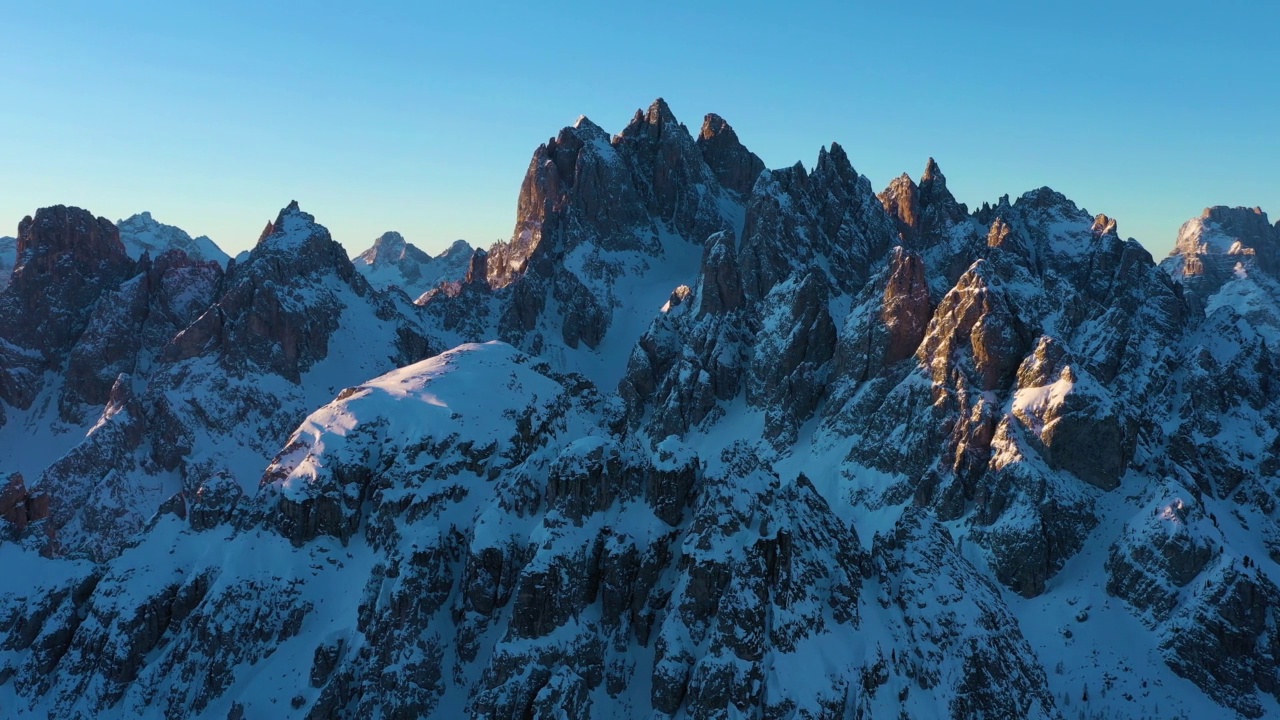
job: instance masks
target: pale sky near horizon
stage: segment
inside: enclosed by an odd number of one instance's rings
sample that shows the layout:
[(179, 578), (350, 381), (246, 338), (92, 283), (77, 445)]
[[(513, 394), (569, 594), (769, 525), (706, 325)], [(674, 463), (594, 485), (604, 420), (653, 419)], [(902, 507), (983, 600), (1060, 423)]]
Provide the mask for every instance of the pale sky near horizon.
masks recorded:
[(625, 11), (596, 3), (380, 3), (372, 9), (331, 2), (0, 2), (6, 29), (0, 65), (0, 234), (13, 234), (21, 217), (51, 204), (74, 204), (115, 220), (144, 210), (195, 235), (207, 234), (231, 254), (249, 248), (278, 209), (294, 198), (354, 254), (391, 229), (434, 254), (458, 237), (483, 246), (511, 234), (518, 189), (533, 149), (584, 113), (612, 133), (660, 95), (695, 133), (705, 112), (719, 112), (770, 168), (814, 161), (820, 147), (836, 140), (878, 189), (904, 170), (917, 178), (929, 156), (936, 157), (958, 199), (971, 207), (1048, 184), (1090, 211), (1118, 218), (1120, 234), (1138, 238), (1158, 258), (1168, 253), (1179, 225), (1211, 204), (1258, 206), (1280, 216), (1277, 74), (1280, 64), (1276, 5), (1253, 3), (946, 3), (740, 2), (628, 4)]

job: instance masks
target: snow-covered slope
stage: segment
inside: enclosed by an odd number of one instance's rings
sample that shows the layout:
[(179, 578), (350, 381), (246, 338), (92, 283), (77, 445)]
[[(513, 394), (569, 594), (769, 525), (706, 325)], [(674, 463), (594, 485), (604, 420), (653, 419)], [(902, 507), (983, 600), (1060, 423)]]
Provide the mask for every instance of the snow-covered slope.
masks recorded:
[[(721, 117), (709, 115), (695, 137), (660, 100), (614, 137), (583, 118), (534, 152), (511, 241), (470, 255), (463, 278), (421, 298), (377, 291), (306, 212), (289, 205), (226, 276), (202, 264), (132, 266), (103, 220), (57, 207), (22, 226), (35, 264), (0, 295), (1, 439), (23, 471), (0, 490), (0, 559), (15, 570), (0, 579), (0, 710), (17, 717), (855, 717), (1259, 717), (1279, 715), (1280, 393), (1270, 353), (1280, 333), (1280, 230), (1258, 210), (1213, 208), (1183, 228), (1174, 255), (1159, 265), (1108, 216), (1091, 214), (1047, 187), (970, 210), (956, 201), (937, 162), (877, 193), (838, 144), (822, 149), (814, 165), (766, 170)], [(29, 294), (63, 291), (34, 334), (13, 321)], [(63, 261), (70, 247), (94, 248), (83, 266)], [(143, 340), (122, 349), (106, 339), (137, 335)]]
[(214, 262), (225, 268), (230, 257), (205, 235), (193, 238), (180, 228), (158, 222), (152, 216), (150, 212), (143, 212), (117, 222), (121, 239), (129, 256), (137, 261), (146, 252), (154, 259), (170, 249), (180, 249), (193, 259)]
[(399, 287), (412, 298), (417, 298), (445, 283), (458, 283), (464, 279), (474, 250), (465, 240), (458, 240), (434, 258), (408, 242), (398, 232), (387, 232), (377, 238), (371, 247), (353, 258), (353, 263), (373, 286), (384, 289), (394, 286)]
[[(152, 263), (131, 264), (116, 245), (103, 244), (127, 280), (89, 300), (85, 309), (68, 308), (50, 318), (50, 326), (68, 337), (65, 355), (14, 328), (7, 336), (11, 352), (39, 372), (31, 388), (7, 396), (10, 421), (0, 426), (0, 445), (9, 451), (0, 461), (0, 475), (21, 474), (20, 493), (40, 498), (41, 534), (27, 534), (24, 543), (47, 554), (84, 554), (102, 561), (114, 555), (166, 499), (182, 489), (194, 492), (216, 478), (243, 479), (252, 490), (254, 478), (296, 422), (343, 387), (388, 368), (432, 354), (416, 309), (407, 299), (378, 293), (359, 276), (327, 231), (294, 205), (283, 211), (247, 260), (225, 277), (217, 263), (193, 261), (181, 253), (163, 253)], [(21, 305), (29, 281), (22, 279), (0, 299)], [(88, 239), (72, 237), (65, 244), (83, 248)]]

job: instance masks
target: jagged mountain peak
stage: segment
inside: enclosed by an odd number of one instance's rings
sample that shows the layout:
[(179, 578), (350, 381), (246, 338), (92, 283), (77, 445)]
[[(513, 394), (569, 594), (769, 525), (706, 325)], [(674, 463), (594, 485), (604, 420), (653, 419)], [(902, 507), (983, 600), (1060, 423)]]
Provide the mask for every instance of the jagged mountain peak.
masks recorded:
[(206, 236), (192, 237), (181, 228), (156, 221), (150, 211), (144, 211), (117, 222), (122, 241), (128, 254), (135, 260), (141, 258), (144, 253), (150, 255), (153, 259), (171, 249), (181, 250), (194, 259), (215, 262), (225, 267), (231, 258)]
[(764, 162), (742, 144), (733, 128), (719, 115), (711, 113), (706, 115), (703, 125), (696, 142), (702, 152), (703, 158), (721, 184), (726, 188), (741, 195), (749, 193), (757, 178), (764, 169)]
[(619, 139), (634, 139), (638, 137), (645, 137), (652, 141), (656, 141), (667, 133), (680, 132), (687, 135), (688, 131), (683, 124), (679, 122), (666, 101), (661, 98), (656, 98), (646, 111), (637, 110), (629, 124), (618, 135)]
[(939, 212), (945, 215), (952, 221), (958, 221), (961, 216), (968, 214), (967, 206), (958, 202), (947, 187), (947, 179), (934, 159), (930, 156), (920, 180), (920, 201), (923, 206), (937, 208)]
[(407, 241), (400, 233), (391, 231), (379, 236), (371, 247), (353, 259), (354, 266), (375, 287), (384, 289), (393, 286), (401, 288), (412, 298), (418, 298), (446, 282), (458, 282), (464, 279), (468, 271), (472, 247), (464, 240), (457, 240), (437, 256), (433, 257)]
[(388, 231), (383, 233), (375, 240), (374, 247), (382, 247), (402, 249), (405, 245), (405, 241), (403, 235), (396, 231)]
[(305, 242), (317, 234), (322, 234), (328, 238), (328, 230), (317, 223), (314, 216), (301, 210), (298, 201), (292, 200), (288, 205), (281, 209), (276, 219), (268, 225), (270, 231), (264, 238), (260, 239), (259, 244), (268, 243), (277, 247), (285, 248)]
[(402, 260), (410, 250), (425, 256), (420, 250), (408, 244), (401, 233), (394, 231), (387, 231), (377, 237), (371, 247), (358, 255), (356, 260), (362, 260), (371, 265), (381, 265)]
[[(102, 294), (136, 273), (136, 263), (127, 255), (116, 226), (104, 217), (97, 217), (82, 208), (59, 205), (39, 209), (34, 216), (26, 216), (19, 225), (16, 241), (16, 263), (8, 285), (0, 296), (0, 338), (40, 352), (48, 363), (59, 364), (84, 330), (89, 312)], [(0, 398), (14, 401), (16, 391), (0, 380)], [(20, 376), (22, 363), (11, 357), (7, 362), (12, 377)], [(13, 382), (17, 386), (27, 386), (32, 380)]]
[(678, 123), (673, 112), (667, 103), (663, 98), (658, 97), (651, 104), (646, 114), (647, 121), (652, 125), (660, 125), (670, 123)]
[(450, 246), (440, 253), (437, 257), (450, 257), (460, 255), (468, 255), (474, 251), (473, 247), (470, 243), (463, 239), (456, 239)]
[(945, 177), (938, 165), (933, 157), (929, 157), (927, 161), (925, 169), (921, 176), (921, 183), (932, 181), (936, 181), (945, 185)]
[(1095, 216), (1092, 230), (1095, 236), (1112, 235), (1119, 237), (1118, 226), (1117, 220), (1104, 214), (1099, 214)]
[(1061, 208), (1069, 212), (1074, 212), (1079, 209), (1077, 205), (1063, 194), (1047, 186), (1043, 186), (1024, 193), (1014, 202), (1015, 206), (1025, 204), (1037, 209)]
[(719, 135), (730, 135), (732, 138), (737, 139), (737, 134), (727, 121), (722, 117), (715, 113), (709, 113), (704, 116), (704, 121), (699, 134), (700, 139), (708, 140)]
[(565, 135), (571, 135), (584, 142), (593, 142), (602, 140), (607, 144), (611, 139), (610, 134), (586, 115), (580, 115), (572, 125), (562, 128), (556, 139), (563, 144)]
[(257, 265), (257, 259), (264, 257), (275, 258), (274, 262), (290, 267), (298, 275), (316, 271), (333, 271), (345, 280), (349, 280), (354, 271), (353, 265), (346, 252), (332, 237), (328, 229), (317, 221), (313, 215), (301, 209), (296, 199), (281, 209), (274, 221), (269, 222), (245, 263), (237, 265), (237, 271)]
[(946, 241), (954, 227), (966, 221), (968, 210), (964, 204), (957, 202), (946, 185), (946, 179), (935, 160), (930, 156), (918, 184), (905, 172), (894, 180), (877, 196), (883, 208), (894, 221), (901, 239), (911, 247), (920, 249), (935, 246)]
[[(820, 175), (830, 173), (847, 180), (857, 179), (858, 174), (844, 148), (838, 142), (832, 142), (829, 148), (825, 146), (819, 149), (818, 159), (814, 166), (814, 174)], [(798, 163), (801, 168), (804, 167)]]
[(47, 257), (52, 255), (69, 254), (82, 259), (99, 258), (104, 260), (117, 261), (128, 256), (120, 240), (118, 228), (104, 217), (94, 217), (89, 211), (76, 207), (57, 205), (39, 209), (34, 216), (27, 216), (20, 222), (17, 240), (17, 252), (25, 265), (28, 252), (33, 257)]

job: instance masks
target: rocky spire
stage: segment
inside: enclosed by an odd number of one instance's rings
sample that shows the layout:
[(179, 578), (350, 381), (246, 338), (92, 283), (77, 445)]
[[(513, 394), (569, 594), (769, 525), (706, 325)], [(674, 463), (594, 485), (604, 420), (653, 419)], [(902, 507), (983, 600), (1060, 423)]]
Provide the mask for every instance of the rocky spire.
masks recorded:
[(918, 185), (905, 173), (896, 179), (878, 196), (885, 209), (896, 222), (901, 238), (911, 247), (921, 249), (933, 246), (944, 239), (951, 226), (963, 222), (968, 213), (964, 205), (957, 202), (946, 186), (946, 179), (935, 160), (930, 156)]
[[(618, 243), (630, 238), (633, 246), (635, 234), (628, 231), (638, 224), (645, 224), (644, 209), (626, 164), (618, 155), (605, 131), (584, 116), (535, 150), (521, 187), (517, 204), (517, 220), (511, 241), (492, 250), (488, 264), (489, 282), (496, 288), (504, 287), (544, 257), (536, 271), (546, 276), (555, 270), (550, 255), (570, 249), (582, 238), (562, 233), (567, 215), (576, 215), (576, 222), (568, 224), (590, 231), (590, 235), (605, 244)], [(558, 241), (562, 246), (554, 251), (538, 252), (547, 240)]]
[(261, 232), (256, 244), (260, 244), (276, 230), (273, 222), (269, 220)]
[(487, 269), (488, 253), (483, 249), (478, 248), (472, 253), (464, 281), (465, 285), (472, 285), (476, 283), (483, 283), (487, 282)]
[(764, 168), (764, 163), (760, 158), (743, 146), (733, 128), (720, 116), (713, 113), (706, 115), (697, 143), (704, 159), (723, 187), (743, 195), (749, 193), (756, 179)]
[(908, 174), (904, 173), (892, 181), (878, 196), (887, 213), (894, 219), (899, 235), (903, 241), (913, 245), (917, 238), (920, 219), (920, 189)]
[(652, 102), (647, 111), (637, 109), (632, 119), (625, 129), (618, 135), (635, 137), (636, 135), (643, 134), (656, 141), (663, 132), (682, 127), (664, 99), (660, 97)]
[[(704, 151), (685, 126), (678, 121), (665, 101), (658, 97), (644, 114), (638, 113), (630, 124), (613, 139), (613, 145), (637, 175), (637, 190), (645, 202), (646, 215), (663, 220), (673, 232), (692, 242), (701, 244), (711, 234), (723, 229), (727, 224), (719, 213), (719, 204), (710, 198), (720, 194), (721, 184), (716, 173), (704, 157)], [(734, 148), (732, 139), (727, 135), (712, 145), (726, 157), (737, 154), (736, 162), (751, 166), (750, 154)], [(740, 185), (745, 185), (750, 170), (733, 170), (731, 166), (722, 165), (720, 169), (731, 175), (738, 173)], [(706, 189), (701, 195), (695, 190), (699, 185)]]
[(281, 210), (274, 222), (269, 223), (254, 249), (248, 262), (261, 255), (279, 255), (295, 274), (299, 276), (318, 271), (324, 272), (333, 271), (345, 280), (349, 280), (354, 273), (354, 268), (343, 247), (333, 240), (327, 228), (316, 222), (314, 216), (300, 209), (298, 202), (294, 200)]
[(923, 207), (948, 208), (958, 205), (954, 197), (947, 188), (946, 178), (934, 158), (930, 157), (927, 162), (926, 167), (920, 178), (920, 202)]

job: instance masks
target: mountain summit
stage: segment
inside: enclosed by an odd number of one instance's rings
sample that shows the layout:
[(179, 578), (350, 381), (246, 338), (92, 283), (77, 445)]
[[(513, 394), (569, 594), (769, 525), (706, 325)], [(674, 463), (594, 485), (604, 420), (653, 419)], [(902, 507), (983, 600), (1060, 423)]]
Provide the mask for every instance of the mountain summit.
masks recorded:
[(141, 212), (117, 223), (121, 238), (128, 254), (137, 261), (144, 252), (155, 258), (167, 251), (173, 249), (181, 250), (194, 260), (215, 262), (224, 267), (231, 258), (206, 236), (192, 237), (179, 228), (157, 222), (149, 212)]
[(473, 249), (465, 240), (458, 240), (434, 258), (407, 242), (399, 232), (386, 232), (377, 238), (372, 246), (353, 259), (356, 268), (375, 286), (384, 289), (393, 286), (401, 287), (411, 298), (417, 298), (445, 283), (457, 283), (464, 279), (470, 264)]

